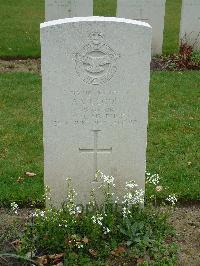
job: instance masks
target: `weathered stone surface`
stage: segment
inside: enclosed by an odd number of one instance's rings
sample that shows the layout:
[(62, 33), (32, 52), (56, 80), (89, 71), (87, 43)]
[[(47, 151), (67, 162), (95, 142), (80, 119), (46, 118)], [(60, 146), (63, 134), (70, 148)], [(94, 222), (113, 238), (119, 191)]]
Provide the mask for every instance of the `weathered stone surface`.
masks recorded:
[(165, 4), (166, 0), (118, 0), (117, 3), (117, 17), (121, 17), (131, 19), (143, 21), (149, 23), (152, 27), (153, 31), (152, 42), (152, 54), (155, 55), (162, 54), (163, 36), (164, 26), (165, 8)]
[(75, 189), (78, 193), (78, 203), (85, 203), (92, 187), (98, 184), (94, 179), (95, 171), (99, 169), (106, 174), (116, 177), (116, 189), (119, 197), (124, 191), (125, 181), (134, 179), (144, 189), (147, 135), (149, 82), (150, 74), (151, 38), (152, 33), (151, 28), (148, 24), (142, 22), (116, 18), (89, 17), (87, 18), (77, 18), (52, 21), (41, 24), (42, 72), (44, 131), (44, 156), (45, 184), (49, 186), (51, 190), (54, 204), (58, 206), (65, 199), (66, 193), (65, 178), (71, 177)]
[(180, 41), (186, 42), (194, 47), (195, 50), (200, 50), (200, 0), (183, 0), (182, 3), (181, 21), (180, 30)]
[(79, 17), (92, 16), (93, 14), (93, 0), (45, 0), (45, 19), (46, 21), (60, 19), (68, 17)]

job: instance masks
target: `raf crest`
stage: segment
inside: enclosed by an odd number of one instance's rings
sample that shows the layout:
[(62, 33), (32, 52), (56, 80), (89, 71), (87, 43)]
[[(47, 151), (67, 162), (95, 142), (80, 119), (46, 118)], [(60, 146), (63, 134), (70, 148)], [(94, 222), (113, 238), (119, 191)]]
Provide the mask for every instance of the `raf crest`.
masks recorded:
[(111, 79), (115, 73), (117, 69), (117, 62), (120, 56), (116, 53), (105, 43), (103, 34), (99, 32), (94, 32), (89, 35), (89, 43), (82, 47), (82, 48), (75, 56), (76, 67), (76, 71), (80, 78), (85, 82), (92, 85), (101, 85), (105, 83)]

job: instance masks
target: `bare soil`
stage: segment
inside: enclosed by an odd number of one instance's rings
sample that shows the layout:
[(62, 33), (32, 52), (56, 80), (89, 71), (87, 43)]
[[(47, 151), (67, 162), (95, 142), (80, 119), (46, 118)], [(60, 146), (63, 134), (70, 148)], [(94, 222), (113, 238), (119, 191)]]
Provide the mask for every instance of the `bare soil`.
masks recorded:
[(176, 230), (178, 243), (180, 246), (179, 260), (179, 264), (177, 265), (184, 266), (200, 266), (200, 206), (190, 206), (192, 207), (188, 207), (176, 208), (171, 218), (171, 222), (174, 226)]
[[(199, 204), (194, 206), (184, 207), (176, 207), (170, 219), (170, 223), (172, 223), (176, 230), (177, 236), (177, 242), (180, 247), (179, 256), (178, 266), (200, 266), (200, 208)], [(0, 211), (0, 253), (14, 253), (15, 251), (14, 244), (11, 243), (19, 238), (19, 232), (22, 232), (24, 225), (28, 218), (31, 212), (31, 209), (21, 209), (18, 215), (11, 214), (9, 210), (1, 208)], [(16, 263), (14, 264), (10, 262), (7, 264), (5, 262), (0, 255), (0, 265), (9, 265), (20, 265)]]
[(35, 59), (11, 60), (4, 60), (0, 59), (0, 73), (13, 72), (25, 72), (36, 73), (40, 73), (41, 66), (40, 65), (40, 59)]
[[(41, 66), (41, 62), (40, 58), (36, 59), (14, 59), (4, 60), (0, 59), (0, 73), (13, 72), (19, 72), (40, 73)], [(191, 66), (190, 64), (184, 66), (179, 64), (179, 65), (171, 58), (160, 57), (156, 57), (152, 59), (151, 64), (151, 70), (156, 71), (174, 71), (195, 70), (200, 70), (200, 62), (196, 65), (195, 66)]]

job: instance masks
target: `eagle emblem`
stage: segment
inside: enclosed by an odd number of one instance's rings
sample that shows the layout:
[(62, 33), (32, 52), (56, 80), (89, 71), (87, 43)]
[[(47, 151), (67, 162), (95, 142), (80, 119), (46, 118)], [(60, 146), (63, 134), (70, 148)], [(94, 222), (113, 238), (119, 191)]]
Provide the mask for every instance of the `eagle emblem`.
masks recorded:
[(77, 53), (75, 55), (76, 71), (80, 78), (85, 82), (92, 85), (101, 85), (105, 83), (111, 79), (117, 70), (117, 62), (120, 56), (112, 49), (105, 43), (104, 38), (102, 33), (96, 32), (92, 32), (89, 36), (90, 41)]

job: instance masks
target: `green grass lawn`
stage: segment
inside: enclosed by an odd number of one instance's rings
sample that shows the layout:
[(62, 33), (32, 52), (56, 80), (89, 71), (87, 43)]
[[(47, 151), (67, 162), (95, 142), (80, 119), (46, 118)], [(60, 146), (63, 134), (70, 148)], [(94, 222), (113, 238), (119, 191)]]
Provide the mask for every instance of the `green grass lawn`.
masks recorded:
[(182, 0), (166, 0), (165, 20), (164, 38), (163, 43), (163, 52), (166, 54), (171, 54), (177, 52), (178, 52), (179, 42), (180, 18), (181, 20), (181, 10)]
[[(7, 202), (16, 200), (20, 202), (25, 203), (36, 200), (40, 202), (43, 191), (43, 168), (42, 133), (41, 91), (41, 81), (39, 76), (35, 75), (20, 73), (12, 74), (0, 74), (0, 81), (0, 135), (1, 140), (0, 145), (0, 202), (6, 204)], [(38, 175), (34, 177), (26, 177), (24, 182), (21, 184), (17, 182), (19, 177), (24, 178), (27, 171), (34, 172)]]
[(0, 16), (1, 20), (0, 33), (0, 57), (39, 57), (40, 55), (39, 27), (40, 22), (42, 22), (44, 18), (44, 0), (0, 0)]
[[(198, 175), (199, 152), (198, 147), (199, 147), (197, 131), (198, 106), (197, 101), (198, 87), (200, 83), (200, 77), (199, 72), (154, 72), (151, 77), (149, 121), (147, 163), (147, 169), (152, 173), (159, 173), (163, 178), (163, 183), (168, 186), (171, 193), (176, 192), (182, 200), (199, 199), (199, 193), (200, 183)], [(21, 202), (22, 204), (26, 204), (32, 201), (41, 201), (43, 192), (43, 159), (42, 136), (41, 84), (41, 78), (39, 75), (26, 73), (5, 73), (0, 75), (0, 136), (1, 140), (0, 145), (0, 204), (8, 204), (13, 201)], [(38, 175), (34, 177), (25, 177), (25, 171), (31, 171)], [(18, 183), (17, 181), (19, 177), (24, 178), (24, 183)]]
[[(0, 58), (17, 57), (40, 57), (39, 24), (44, 21), (44, 0), (0, 0), (0, 16), (1, 20), (0, 33)], [(166, 9), (164, 41), (164, 53), (172, 53), (177, 51), (178, 43), (180, 11), (181, 0), (167, 0)], [(115, 16), (116, 12), (116, 4), (117, 0), (94, 0), (94, 15), (111, 16)]]

